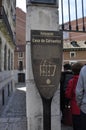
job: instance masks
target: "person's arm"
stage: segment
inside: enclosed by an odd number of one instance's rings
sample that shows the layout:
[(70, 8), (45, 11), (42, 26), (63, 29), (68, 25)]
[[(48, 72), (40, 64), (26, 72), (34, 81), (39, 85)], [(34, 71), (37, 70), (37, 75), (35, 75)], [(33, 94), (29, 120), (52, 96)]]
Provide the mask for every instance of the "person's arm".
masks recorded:
[(65, 93), (65, 97), (69, 99), (73, 98), (72, 97), (72, 94), (73, 90), (72, 92), (73, 88), (73, 79), (69, 80)]
[(79, 107), (81, 106), (81, 104), (83, 96), (83, 89), (84, 85), (82, 72), (81, 70), (77, 84), (75, 94), (76, 92), (76, 100)]

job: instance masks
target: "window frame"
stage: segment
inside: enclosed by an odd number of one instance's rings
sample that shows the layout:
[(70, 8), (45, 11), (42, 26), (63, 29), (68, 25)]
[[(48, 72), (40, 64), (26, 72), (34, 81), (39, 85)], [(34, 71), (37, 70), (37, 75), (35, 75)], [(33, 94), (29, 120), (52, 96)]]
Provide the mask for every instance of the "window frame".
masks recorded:
[[(75, 58), (76, 56), (76, 52), (72, 51), (70, 53), (70, 58)], [(74, 54), (73, 56), (71, 55)]]

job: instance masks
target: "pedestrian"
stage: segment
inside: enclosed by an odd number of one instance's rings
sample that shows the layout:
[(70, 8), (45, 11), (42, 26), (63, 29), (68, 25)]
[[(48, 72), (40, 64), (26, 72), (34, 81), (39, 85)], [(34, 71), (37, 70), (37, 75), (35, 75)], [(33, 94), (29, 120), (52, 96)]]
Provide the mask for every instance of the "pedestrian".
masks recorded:
[(66, 99), (67, 97), (70, 101), (70, 105), (72, 116), (73, 130), (82, 130), (81, 125), (80, 108), (79, 110), (79, 108), (76, 101), (76, 96), (75, 92), (78, 79), (80, 71), (83, 65), (82, 63), (79, 62), (75, 63), (72, 65), (72, 70), (74, 75), (72, 79), (69, 80), (65, 93)]
[(78, 105), (80, 109), (81, 119), (82, 126), (82, 130), (85, 130), (86, 128), (86, 65), (84, 65), (81, 70), (80, 73), (76, 88), (76, 100)]
[(65, 105), (67, 105), (68, 101), (65, 97), (65, 92), (68, 81), (72, 78), (73, 74), (71, 69), (71, 65), (67, 63), (67, 64), (64, 65), (64, 70), (61, 74), (60, 85), (60, 106), (62, 117), (61, 118), (61, 122), (64, 123), (64, 117), (65, 119), (64, 114)]

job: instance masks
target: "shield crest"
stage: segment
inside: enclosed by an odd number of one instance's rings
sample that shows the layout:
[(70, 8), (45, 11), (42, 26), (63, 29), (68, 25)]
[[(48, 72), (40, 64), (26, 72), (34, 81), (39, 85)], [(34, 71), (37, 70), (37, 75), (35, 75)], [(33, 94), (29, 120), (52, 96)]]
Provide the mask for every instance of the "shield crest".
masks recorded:
[(63, 43), (62, 32), (60, 31), (49, 31), (31, 30), (31, 51), (32, 65), (33, 73), (35, 82), (40, 94), (44, 97), (44, 98), (49, 99), (53, 96), (56, 90), (59, 85), (60, 78), (62, 65), (62, 61)]

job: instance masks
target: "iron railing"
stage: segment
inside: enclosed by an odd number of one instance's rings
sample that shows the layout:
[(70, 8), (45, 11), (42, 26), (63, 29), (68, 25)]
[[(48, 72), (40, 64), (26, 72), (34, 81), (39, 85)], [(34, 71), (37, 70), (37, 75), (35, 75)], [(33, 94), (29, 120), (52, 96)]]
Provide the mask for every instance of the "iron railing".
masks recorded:
[[(80, 0), (80, 3), (79, 2), (78, 0), (71, 0), (73, 1), (69, 0), (61, 0), (60, 4), (61, 6), (61, 11), (60, 9), (61, 13), (61, 25), (60, 23), (61, 27), (61, 30), (63, 31), (67, 31), (82, 32), (86, 32), (85, 16), (85, 5), (84, 0)], [(75, 29), (73, 26), (71, 20), (72, 22), (72, 17), (75, 16), (75, 20), (74, 18), (75, 22)], [(82, 27), (79, 27), (79, 18), (82, 18), (81, 19), (82, 23)], [(67, 22), (65, 22), (65, 18), (66, 16), (67, 18)], [(72, 2), (73, 3), (73, 7), (70, 6), (72, 6), (71, 3)], [(79, 15), (79, 11), (81, 15), (80, 17), (78, 15)], [(66, 8), (65, 6), (64, 2), (65, 3), (66, 1)], [(78, 5), (79, 3), (80, 5), (80, 9)], [(65, 14), (66, 11), (67, 15), (67, 17)]]

